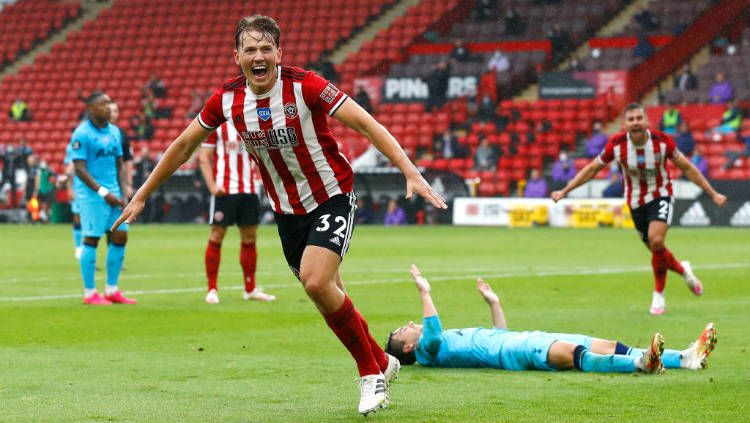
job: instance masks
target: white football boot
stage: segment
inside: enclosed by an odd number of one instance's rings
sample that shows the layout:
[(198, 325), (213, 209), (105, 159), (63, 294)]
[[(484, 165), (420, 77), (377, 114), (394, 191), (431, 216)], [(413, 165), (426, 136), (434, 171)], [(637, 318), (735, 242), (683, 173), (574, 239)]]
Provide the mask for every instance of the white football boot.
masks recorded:
[(361, 397), (358, 408), (359, 413), (365, 416), (381, 408), (386, 408), (388, 404), (387, 399), (387, 388), (384, 375), (382, 374), (375, 374), (373, 375), (367, 375), (360, 378), (360, 391)]

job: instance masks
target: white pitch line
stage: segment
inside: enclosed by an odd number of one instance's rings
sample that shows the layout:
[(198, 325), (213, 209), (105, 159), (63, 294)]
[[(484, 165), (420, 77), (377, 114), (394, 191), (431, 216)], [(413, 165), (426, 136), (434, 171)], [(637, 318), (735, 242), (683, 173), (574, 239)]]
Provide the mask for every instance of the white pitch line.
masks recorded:
[[(539, 271), (490, 273), (485, 272), (481, 275), (475, 275), (488, 279), (492, 278), (498, 279), (526, 277), (566, 276), (612, 274), (621, 273), (637, 273), (651, 271), (651, 267), (643, 266), (633, 267), (576, 269)], [(53, 300), (73, 298), (81, 298), (81, 293), (69, 294), (34, 296), (0, 297), (0, 302), (20, 302)], [(144, 290), (124, 291), (130, 295), (154, 295), (204, 292), (206, 287)], [(408, 276), (395, 278), (345, 281), (345, 285), (361, 285), (407, 283), (411, 281)], [(750, 268), (747, 263), (727, 263), (723, 264), (709, 264), (692, 267), (696, 269), (717, 269), (740, 268)], [(447, 276), (434, 276), (428, 278), (432, 281), (448, 281), (474, 279), (465, 270), (461, 275)], [(264, 287), (281, 289), (286, 288), (293, 288), (301, 285), (297, 282), (292, 283), (264, 284)], [(223, 291), (244, 289), (243, 285), (221, 287)], [(196, 276), (196, 274), (181, 274), (174, 277)], [(407, 274), (403, 269), (396, 272)], [(477, 269), (472, 269), (471, 273), (476, 274)], [(383, 272), (391, 273), (397, 270)], [(150, 277), (154, 275), (139, 275)]]

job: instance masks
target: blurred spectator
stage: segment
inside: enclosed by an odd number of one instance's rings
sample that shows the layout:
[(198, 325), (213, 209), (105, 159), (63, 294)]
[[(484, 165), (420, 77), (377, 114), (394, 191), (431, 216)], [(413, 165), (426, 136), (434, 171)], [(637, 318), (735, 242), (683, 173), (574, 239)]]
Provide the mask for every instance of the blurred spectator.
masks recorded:
[(662, 117), (659, 123), (659, 129), (664, 132), (670, 135), (674, 135), (677, 134), (677, 130), (679, 125), (683, 122), (683, 118), (679, 109), (672, 103), (669, 107), (664, 110)]
[(451, 69), (449, 63), (444, 60), (437, 64), (432, 73), (428, 76), (427, 80), (429, 95), (427, 103), (426, 111), (429, 112), (436, 108), (440, 108), (445, 104), (448, 85)]
[(18, 188), (16, 175), (17, 165), (17, 161), (16, 159), (17, 155), (15, 147), (10, 145), (6, 148), (2, 158), (2, 178), (0, 181), (0, 191), (4, 192), (8, 191), (12, 194), (8, 196), (10, 197), (9, 208), (16, 208), (17, 206), (15, 192), (16, 194)]
[(610, 173), (610, 182), (607, 186), (602, 193), (602, 197), (607, 198), (622, 198), (623, 196), (624, 190), (619, 171), (615, 167)]
[(11, 120), (19, 122), (22, 121), (31, 121), (31, 113), (27, 103), (21, 98), (17, 97), (13, 104), (10, 106), (9, 116)]
[(478, 0), (475, 7), (476, 19), (477, 22), (488, 22), (493, 20), (495, 16), (495, 11), (497, 10), (498, 2), (497, 0)]
[(208, 97), (207, 93), (202, 91), (198, 89), (193, 89), (191, 93), (192, 101), (190, 106), (185, 115), (186, 120), (193, 120), (198, 114), (202, 109)]
[(634, 17), (634, 19), (640, 26), (643, 31), (650, 32), (660, 27), (660, 21), (644, 6)]
[(324, 78), (334, 83), (338, 83), (339, 79), (339, 75), (336, 70), (334, 65), (330, 59), (327, 52), (321, 53), (321, 57), (317, 64), (313, 66)]
[(734, 90), (732, 85), (725, 78), (725, 74), (722, 72), (718, 72), (715, 77), (715, 82), (711, 88), (709, 95), (709, 102), (715, 104), (725, 103), (733, 99), (734, 95)]
[(130, 126), (136, 140), (144, 140), (148, 141), (152, 139), (154, 131), (154, 129), (150, 119), (143, 114), (133, 114), (130, 119)]
[[(700, 149), (696, 148), (694, 151), (692, 156), (690, 160), (695, 167), (708, 179), (708, 163), (705, 158), (701, 155)], [(684, 174), (683, 177), (684, 179)]]
[(739, 132), (742, 122), (742, 111), (734, 105), (734, 101), (731, 100), (727, 102), (725, 111), (722, 115), (721, 125), (712, 129), (715, 141), (720, 140), (715, 136), (718, 134), (726, 134)]
[(572, 71), (584, 71), (585, 69), (584, 63), (580, 61), (577, 57), (573, 57), (570, 62), (569, 65), (569, 69)]
[(510, 62), (508, 57), (499, 50), (495, 50), (495, 51), (490, 58), (487, 63), (487, 70), (496, 71), (498, 74), (504, 72), (508, 71), (510, 68)]
[[(37, 167), (35, 157), (30, 155), (28, 164), (30, 169), (29, 180), (28, 185), (32, 190), (30, 198), (36, 198), (38, 202), (39, 218), (42, 222), (47, 222), (50, 214), (50, 207), (54, 198), (54, 191), (53, 176), (46, 162), (42, 160)], [(30, 190), (27, 187), (27, 192)]]
[(722, 166), (722, 170), (726, 170), (734, 164), (736, 160), (742, 157), (750, 157), (750, 136), (742, 138), (745, 145), (745, 149), (738, 151), (725, 151), (724, 154), (727, 158), (727, 162)]
[(134, 158), (134, 175), (133, 180), (134, 188), (137, 189), (143, 184), (156, 166), (156, 162), (152, 156), (149, 148), (147, 144), (142, 144), (139, 153)]
[(698, 88), (698, 83), (697, 79), (693, 73), (691, 72), (689, 64), (684, 64), (681, 69), (679, 74), (675, 75), (674, 80), (674, 88), (682, 92), (690, 90), (694, 90)]
[(545, 198), (548, 192), (547, 185), (545, 180), (538, 169), (535, 168), (530, 171), (530, 175), (524, 189), (524, 197), (531, 198)]
[(594, 157), (598, 155), (603, 149), (607, 141), (607, 135), (602, 132), (602, 122), (596, 121), (593, 126), (592, 134), (586, 142), (586, 157)]
[(511, 5), (508, 9), (505, 16), (505, 35), (523, 35), (525, 31), (526, 27), (525, 21), (513, 5)]
[(468, 62), (472, 60), (472, 55), (466, 47), (462, 39), (458, 39), (454, 41), (454, 46), (452, 50), (449, 55), (449, 59), (454, 63), (464, 63)]
[(495, 112), (496, 106), (491, 97), (486, 93), (482, 98), (477, 107), (477, 120), (484, 122), (490, 122), (495, 120)]
[(360, 105), (366, 111), (371, 114), (373, 113), (373, 109), (371, 101), (369, 96), (367, 92), (361, 84), (357, 89), (354, 99), (356, 103)]
[(695, 146), (695, 141), (692, 135), (686, 122), (682, 121), (679, 126), (677, 133), (675, 137), (675, 142), (677, 147), (684, 155), (689, 156), (693, 153)]
[(463, 158), (466, 154), (465, 148), (460, 144), (455, 134), (450, 129), (446, 129), (442, 134), (436, 134), (433, 138), (433, 158), (443, 158), (447, 159), (454, 158)]
[(489, 142), (484, 135), (480, 135), (480, 143), (475, 152), (474, 159), (474, 169), (480, 171), (493, 171), (496, 169), (497, 157), (495, 150), (490, 146)]
[(29, 157), (34, 155), (32, 148), (28, 145), (25, 136), (21, 134), (19, 136), (18, 143), (15, 150), (16, 152), (15, 161), (16, 159), (16, 168), (25, 172), (29, 175), (29, 168), (28, 163)]
[(567, 184), (576, 175), (576, 171), (574, 163), (569, 157), (565, 150), (560, 151), (558, 160), (553, 165), (551, 175), (552, 180), (550, 185), (552, 190), (558, 190), (564, 188)]
[(357, 197), (356, 220), (356, 224), (369, 224), (373, 223), (374, 217), (374, 213), (371, 202), (370, 202), (368, 197), (364, 196)]
[(567, 31), (563, 30), (560, 24), (556, 22), (548, 33), (548, 38), (551, 44), (551, 50), (553, 62), (558, 63), (565, 57), (572, 47), (572, 43), (570, 37), (570, 35)]
[(645, 33), (640, 33), (638, 36), (638, 41), (633, 51), (633, 57), (645, 59), (649, 57), (653, 54), (655, 50), (648, 38), (648, 35)]
[(147, 118), (151, 119), (155, 118), (157, 114), (156, 110), (158, 109), (159, 103), (157, 99), (152, 91), (146, 87), (142, 91), (142, 97), (143, 115)]
[(384, 218), (384, 225), (387, 226), (402, 225), (406, 223), (406, 216), (404, 211), (397, 203), (393, 198), (388, 201), (387, 209)]
[(167, 89), (165, 83), (156, 73), (152, 73), (150, 78), (144, 86), (153, 93), (154, 97), (159, 98), (165, 98), (167, 94)]

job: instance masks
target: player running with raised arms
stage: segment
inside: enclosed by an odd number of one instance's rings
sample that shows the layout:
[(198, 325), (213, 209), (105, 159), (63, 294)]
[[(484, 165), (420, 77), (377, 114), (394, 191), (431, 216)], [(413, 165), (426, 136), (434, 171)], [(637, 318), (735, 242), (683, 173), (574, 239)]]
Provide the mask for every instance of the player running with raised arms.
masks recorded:
[(331, 329), (354, 358), (360, 377), (360, 400), (358, 410), (365, 415), (388, 405), (387, 383), (397, 376), (399, 365), (396, 359), (386, 354), (371, 335), (367, 323), (345, 292), (339, 269), (352, 237), (356, 203), (353, 187), (353, 172), (327, 125), (328, 114), (364, 136), (404, 174), (406, 181), (406, 198), (418, 193), (437, 208), (446, 209), (445, 201), (424, 179), (389, 132), (345, 93), (317, 74), (295, 67), (281, 66), (282, 52), (278, 24), (271, 17), (256, 15), (240, 19), (236, 28), (234, 58), (243, 74), (225, 82), (209, 99), (200, 114), (170, 146), (155, 169), (124, 210), (118, 222), (133, 222), (142, 210), (147, 197), (188, 159), (210, 132), (227, 120), (234, 125), (259, 168), (265, 189), (275, 213), (278, 229), (287, 263)]
[(664, 294), (667, 270), (671, 270), (681, 275), (689, 289), (698, 297), (703, 294), (703, 285), (693, 272), (689, 262), (677, 260), (664, 243), (672, 217), (673, 191), (671, 178), (666, 168), (666, 160), (672, 160), (688, 179), (704, 190), (719, 207), (724, 207), (727, 198), (716, 191), (701, 173), (677, 148), (672, 138), (662, 132), (651, 129), (643, 106), (635, 102), (626, 107), (623, 118), (625, 131), (611, 137), (600, 154), (579, 172), (562, 190), (551, 192), (551, 198), (556, 202), (565, 197), (569, 192), (593, 178), (599, 171), (612, 161), (616, 161), (623, 176), (625, 198), (630, 210), (636, 228), (642, 240), (652, 253), (651, 261), (655, 284), (650, 311), (654, 316), (665, 313), (666, 303)]

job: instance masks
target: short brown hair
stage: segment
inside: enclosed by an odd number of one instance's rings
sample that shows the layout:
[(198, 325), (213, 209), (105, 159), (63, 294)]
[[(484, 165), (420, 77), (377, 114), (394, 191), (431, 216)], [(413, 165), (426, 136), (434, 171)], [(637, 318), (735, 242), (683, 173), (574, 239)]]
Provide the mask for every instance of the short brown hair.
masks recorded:
[(272, 17), (261, 15), (252, 15), (240, 19), (236, 26), (235, 33), (235, 39), (236, 49), (240, 48), (242, 33), (250, 31), (257, 31), (271, 39), (278, 48), (280, 45), (280, 28), (277, 22)]
[(640, 109), (644, 111), (645, 113), (645, 108), (642, 104), (635, 102), (631, 102), (633, 103), (628, 104), (625, 109), (625, 113), (629, 112), (633, 110)]

